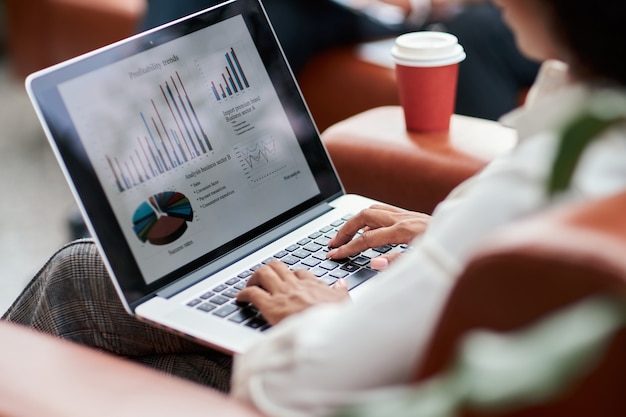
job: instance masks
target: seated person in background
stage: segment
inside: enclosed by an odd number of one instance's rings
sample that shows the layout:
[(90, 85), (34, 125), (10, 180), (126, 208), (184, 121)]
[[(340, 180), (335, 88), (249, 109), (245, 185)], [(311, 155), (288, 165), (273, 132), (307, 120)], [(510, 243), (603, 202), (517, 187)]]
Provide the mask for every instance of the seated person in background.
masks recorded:
[[(263, 0), (264, 5), (291, 66), (296, 75), (314, 54), (333, 47), (393, 36), (403, 33), (431, 27), (448, 31), (456, 35), (467, 52), (467, 58), (460, 66), (456, 113), (495, 120), (518, 105), (521, 91), (530, 86), (535, 79), (539, 64), (524, 57), (516, 46), (511, 32), (502, 20), (498, 10), (489, 0), (371, 0), (367, 1), (299, 0)], [(148, 12), (140, 29), (148, 29), (220, 2), (222, 0), (148, 0)], [(381, 21), (366, 13), (361, 13), (343, 6), (337, 3), (355, 3), (355, 7), (367, 7), (379, 1), (393, 5), (406, 14), (406, 19), (398, 22)]]
[[(332, 0), (262, 0), (263, 4), (275, 30), (292, 69), (296, 75), (314, 54), (334, 46), (349, 44), (364, 40), (392, 36), (405, 31), (414, 30), (419, 27), (408, 22), (395, 25), (388, 25), (369, 16), (359, 13)], [(225, 0), (148, 0), (147, 13), (140, 29), (145, 30), (219, 3)]]
[[(356, 303), (349, 300), (346, 288), (340, 282), (330, 288), (306, 271), (292, 271), (278, 261), (259, 268), (237, 297), (241, 302), (252, 302), (273, 325), (264, 339), (244, 354), (235, 357), (231, 371), (231, 358), (135, 320), (124, 311), (115, 294), (93, 243), (86, 241), (74, 242), (56, 253), (3, 317), (8, 320), (126, 357), (221, 390), (230, 390), (233, 396), (256, 407), (270, 416), (331, 416), (340, 407), (351, 404), (385, 386), (406, 383), (419, 362), (430, 333), (456, 277), (480, 239), (497, 228), (556, 205), (593, 199), (626, 190), (625, 124), (617, 124), (595, 137), (580, 161), (570, 186), (553, 199), (545, 190), (562, 128), (606, 91), (623, 96), (626, 85), (626, 45), (618, 34), (626, 15), (626, 3), (609, 0), (601, 0), (592, 7), (583, 0), (498, 0), (523, 52), (537, 60), (548, 60), (527, 106), (507, 117), (510, 123), (519, 127), (519, 145), (509, 154), (492, 162), (487, 168), (457, 188), (437, 208), (431, 217), (381, 205), (367, 209), (350, 219), (331, 242), (330, 258), (337, 258), (385, 243), (411, 243), (412, 248), (398, 259), (382, 258), (375, 261), (381, 269), (391, 262)], [(352, 239), (358, 229), (364, 230), (360, 237)]]
[(467, 53), (467, 57), (460, 65), (455, 112), (464, 115), (494, 120), (517, 107), (522, 99), (525, 91), (533, 84), (540, 65), (536, 59), (530, 59), (519, 51), (510, 28), (505, 24), (498, 9), (491, 0), (379, 0), (387, 3), (391, 3), (405, 10), (407, 21), (424, 29), (450, 32), (457, 37)]

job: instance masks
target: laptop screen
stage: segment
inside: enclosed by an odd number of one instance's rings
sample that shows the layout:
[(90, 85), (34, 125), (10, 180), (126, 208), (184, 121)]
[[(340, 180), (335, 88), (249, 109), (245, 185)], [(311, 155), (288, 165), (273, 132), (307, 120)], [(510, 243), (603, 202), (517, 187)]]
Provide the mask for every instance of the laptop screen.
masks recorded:
[(235, 0), (80, 58), (32, 77), (31, 89), (78, 198), (120, 284), (141, 297), (274, 228), (296, 214), (342, 192), (317, 132), (261, 7), (256, 0)]

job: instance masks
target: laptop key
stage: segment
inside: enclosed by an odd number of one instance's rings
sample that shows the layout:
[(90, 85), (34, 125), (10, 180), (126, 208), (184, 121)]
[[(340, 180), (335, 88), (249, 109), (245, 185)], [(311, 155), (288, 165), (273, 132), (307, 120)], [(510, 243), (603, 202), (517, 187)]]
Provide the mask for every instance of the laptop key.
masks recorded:
[(198, 299), (193, 299), (187, 303), (187, 306), (193, 307), (197, 306), (197, 305), (202, 303), (202, 300)]
[(349, 291), (376, 275), (377, 271), (372, 270), (365, 268), (363, 268), (345, 278), (347, 282)]
[(341, 269), (337, 269), (329, 273), (330, 276), (336, 278), (344, 278), (350, 274), (346, 271)]
[(310, 268), (317, 266), (321, 261), (312, 257), (305, 259), (303, 259), (301, 263), (304, 265), (305, 265)]
[(393, 248), (393, 246), (389, 245), (385, 245), (372, 249), (374, 250), (381, 253), (386, 253), (392, 250)]
[(310, 252), (316, 252), (322, 249), (323, 247), (323, 246), (313, 242), (311, 242), (302, 248)]
[(332, 260), (326, 260), (320, 264), (319, 267), (320, 267), (327, 270), (333, 270), (339, 267), (341, 264)]
[(209, 312), (217, 308), (217, 306), (213, 304), (209, 303), (205, 303), (198, 306), (197, 309), (204, 312)]
[(238, 306), (233, 304), (229, 304), (220, 308), (213, 313), (215, 315), (219, 317), (224, 318), (235, 312), (235, 311), (240, 310)]
[(267, 325), (267, 324), (266, 320), (261, 317), (256, 317), (249, 321), (245, 324), (246, 326), (255, 329), (260, 329)]
[(371, 259), (381, 255), (381, 253), (370, 248), (362, 252), (360, 255)]
[(313, 254), (312, 253), (312, 257), (323, 261), (327, 260), (327, 257), (326, 257), (328, 250), (329, 249), (325, 248), (321, 250), (320, 251)]
[(229, 300), (229, 298), (219, 295), (216, 296), (210, 299), (210, 302), (220, 305), (227, 303)]
[(298, 250), (293, 252), (292, 251), (292, 255), (297, 257), (303, 259), (309, 256), (311, 253), (305, 250), (301, 249)]
[(238, 277), (244, 279), (242, 278), (250, 277), (248, 276), (252, 275), (252, 271), (248, 270), (241, 272), (238, 276)]
[(309, 238), (304, 238), (297, 242), (298, 245), (303, 246), (307, 245), (312, 240)]
[(326, 236), (322, 236), (318, 238), (314, 240), (314, 242), (322, 246), (328, 246), (329, 241), (330, 243), (330, 238), (329, 238)]
[(294, 256), (289, 255), (281, 260), (283, 262), (288, 265), (293, 265), (297, 264), (300, 260), (300, 259)]
[(242, 323), (251, 318), (256, 316), (256, 312), (249, 308), (244, 308), (246, 309), (241, 309), (227, 319), (229, 320), (238, 323)]
[(315, 267), (315, 268), (310, 269), (310, 272), (314, 274), (315, 276), (319, 278), (323, 276), (328, 273), (328, 271), (324, 269), (319, 267)]
[(293, 271), (300, 270), (308, 270), (311, 268), (305, 265), (300, 263), (295, 265), (294, 265), (289, 268)]
[(288, 255), (289, 252), (285, 250), (282, 250), (272, 256), (275, 257), (273, 258), (280, 259)]
[(322, 277), (321, 276), (320, 280), (330, 286), (330, 285), (334, 284), (337, 280), (338, 279), (329, 275), (327, 275)]
[(360, 266), (366, 266), (370, 261), (370, 259), (366, 257), (362, 256), (358, 256), (351, 260), (352, 264), (353, 263)]
[(349, 272), (354, 272), (360, 269), (360, 268), (358, 265), (350, 263), (347, 263), (343, 265), (342, 264), (341, 269), (342, 269)]
[(233, 288), (231, 288), (221, 293), (223, 295), (229, 298), (235, 298), (236, 294), (240, 291)]

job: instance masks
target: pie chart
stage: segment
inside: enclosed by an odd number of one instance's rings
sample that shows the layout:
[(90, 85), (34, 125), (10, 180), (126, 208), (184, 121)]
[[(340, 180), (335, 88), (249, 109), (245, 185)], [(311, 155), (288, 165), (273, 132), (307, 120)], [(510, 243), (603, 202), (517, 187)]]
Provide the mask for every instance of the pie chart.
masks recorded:
[(165, 245), (173, 242), (182, 236), (187, 229), (187, 223), (193, 221), (193, 210), (189, 200), (184, 194), (177, 192), (169, 191), (152, 195), (137, 208), (133, 217), (133, 228), (138, 238), (143, 242), (148, 242), (153, 245)]

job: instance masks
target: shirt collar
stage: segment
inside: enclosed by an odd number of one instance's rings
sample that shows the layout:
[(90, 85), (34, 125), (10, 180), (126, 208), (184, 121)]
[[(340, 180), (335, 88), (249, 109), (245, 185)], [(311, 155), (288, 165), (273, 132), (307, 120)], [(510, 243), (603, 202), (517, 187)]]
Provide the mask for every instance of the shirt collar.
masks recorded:
[(553, 131), (561, 127), (582, 109), (591, 94), (590, 88), (581, 83), (570, 83), (567, 65), (559, 61), (546, 61), (541, 67), (535, 83), (530, 91), (525, 105), (501, 117), (500, 122), (517, 130), (519, 141), (544, 131)]

